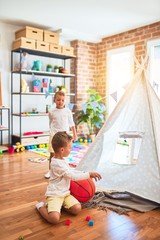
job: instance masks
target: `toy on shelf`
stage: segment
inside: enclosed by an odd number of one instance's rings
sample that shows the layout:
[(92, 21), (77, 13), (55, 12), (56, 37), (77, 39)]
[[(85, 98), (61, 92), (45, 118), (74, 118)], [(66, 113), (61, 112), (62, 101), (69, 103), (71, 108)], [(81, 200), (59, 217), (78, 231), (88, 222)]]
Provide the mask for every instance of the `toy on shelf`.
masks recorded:
[(37, 115), (35, 114), (40, 115), (45, 115), (47, 113), (45, 112), (40, 112), (36, 111), (33, 111), (29, 112), (23, 112), (20, 114), (25, 115)]
[(46, 67), (46, 71), (48, 72), (52, 72), (52, 70), (53, 66), (51, 64), (47, 64)]
[(59, 67), (60, 66), (56, 65), (54, 67), (54, 72), (59, 73)]
[(67, 69), (63, 67), (59, 67), (59, 73), (68, 74), (68, 73)]
[(21, 65), (20, 63), (16, 64), (15, 69), (15, 70), (19, 71), (21, 68), (22, 71), (26, 71), (31, 69), (31, 67), (28, 63), (28, 60), (29, 54), (25, 52), (24, 51), (21, 55)]
[(23, 112), (20, 114), (25, 115), (37, 115), (35, 114), (39, 115), (43, 115), (47, 113), (41, 112), (40, 112), (36, 109), (38, 108), (32, 108), (32, 111), (28, 112)]
[(38, 112), (37, 108), (32, 108), (32, 113), (34, 113), (38, 114)]
[(41, 92), (45, 92), (48, 91), (48, 78), (43, 78), (42, 81), (42, 85)]
[(41, 80), (35, 79), (33, 81), (33, 92), (41, 92)]
[(42, 66), (42, 62), (39, 60), (37, 60), (33, 62), (32, 70), (39, 71), (41, 71)]
[(53, 84), (52, 79), (50, 79), (49, 84), (49, 93), (53, 93), (54, 92), (54, 88)]
[(51, 105), (48, 105), (47, 103), (46, 108), (46, 113), (48, 113), (51, 109)]
[(29, 87), (27, 83), (24, 79), (21, 79), (21, 92), (26, 93), (24, 92), (29, 92)]
[(68, 92), (68, 90), (65, 86), (61, 85), (63, 86), (57, 86), (56, 89), (56, 93), (58, 91), (62, 91), (66, 93)]
[(27, 70), (31, 67), (28, 65), (28, 58), (29, 54), (25, 52), (22, 53), (21, 67), (22, 70)]

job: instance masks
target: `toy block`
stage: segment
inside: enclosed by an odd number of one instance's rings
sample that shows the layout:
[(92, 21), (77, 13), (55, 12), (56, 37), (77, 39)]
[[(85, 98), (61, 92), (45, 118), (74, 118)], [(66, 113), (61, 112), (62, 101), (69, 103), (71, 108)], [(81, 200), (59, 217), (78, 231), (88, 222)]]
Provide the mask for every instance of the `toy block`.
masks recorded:
[(88, 226), (89, 224), (89, 226), (93, 226), (94, 225), (94, 221), (93, 220), (89, 220)]
[(89, 221), (91, 219), (90, 216), (86, 216), (86, 221)]
[(71, 221), (72, 220), (68, 219), (65, 221), (65, 225), (70, 225)]

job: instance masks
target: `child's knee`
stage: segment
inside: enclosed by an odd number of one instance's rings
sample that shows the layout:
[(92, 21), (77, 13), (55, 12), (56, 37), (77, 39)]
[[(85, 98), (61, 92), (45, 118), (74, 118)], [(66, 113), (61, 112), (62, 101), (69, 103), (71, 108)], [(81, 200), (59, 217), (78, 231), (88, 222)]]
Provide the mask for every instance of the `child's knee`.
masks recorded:
[(58, 224), (60, 220), (60, 215), (57, 211), (57, 213), (50, 213), (49, 216), (49, 223), (56, 224)]
[(50, 219), (49, 222), (50, 223), (55, 225), (59, 223), (59, 219), (57, 218), (52, 218), (54, 219)]
[(76, 215), (80, 213), (78, 212), (80, 212), (82, 208), (81, 209), (81, 204), (75, 204), (75, 205), (70, 208), (70, 209), (72, 213), (72, 214)]

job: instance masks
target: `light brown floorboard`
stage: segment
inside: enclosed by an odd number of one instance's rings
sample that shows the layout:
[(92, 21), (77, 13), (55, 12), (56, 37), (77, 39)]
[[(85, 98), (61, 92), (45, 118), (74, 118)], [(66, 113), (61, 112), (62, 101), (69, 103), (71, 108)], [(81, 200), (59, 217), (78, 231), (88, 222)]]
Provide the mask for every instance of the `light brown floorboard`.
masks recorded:
[[(83, 209), (81, 213), (77, 216), (71, 216), (66, 213), (62, 213), (61, 221), (58, 225), (54, 226), (43, 220), (35, 208), (35, 204), (39, 201), (44, 201), (45, 199), (44, 195), (48, 181), (44, 178), (44, 174), (48, 171), (48, 162), (40, 163), (34, 163), (29, 161), (28, 158), (37, 158), (39, 155), (26, 151), (25, 152), (12, 154), (4, 153), (0, 156), (0, 174), (1, 178), (0, 185), (0, 239), (5, 240), (17, 240), (19, 236), (24, 236), (24, 240), (66, 240), (64, 239), (73, 240), (160, 240), (160, 208), (146, 213), (141, 213), (134, 211), (130, 212), (128, 216), (118, 214), (109, 210), (107, 212), (103, 211), (99, 211), (96, 209)], [(84, 219), (89, 215), (94, 221), (94, 227), (88, 226), (88, 222)], [(70, 218), (71, 222), (70, 226), (65, 226), (65, 220)]]

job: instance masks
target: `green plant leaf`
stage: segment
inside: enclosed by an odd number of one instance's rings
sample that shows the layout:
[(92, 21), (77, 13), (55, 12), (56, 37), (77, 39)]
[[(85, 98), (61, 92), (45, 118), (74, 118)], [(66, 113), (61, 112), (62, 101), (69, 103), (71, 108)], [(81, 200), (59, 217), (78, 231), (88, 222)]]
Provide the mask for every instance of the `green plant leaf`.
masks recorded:
[[(86, 91), (89, 95), (88, 99), (85, 104), (86, 104), (86, 113), (83, 112), (83, 110), (79, 110), (75, 113), (76, 121), (77, 125), (85, 123), (87, 123), (89, 133), (94, 135), (96, 127), (97, 129), (101, 128), (105, 120), (106, 110), (106, 108), (103, 102), (102, 103), (102, 98), (100, 94), (94, 90), (90, 89)], [(96, 102), (96, 105), (92, 104), (89, 104), (92, 102)]]

